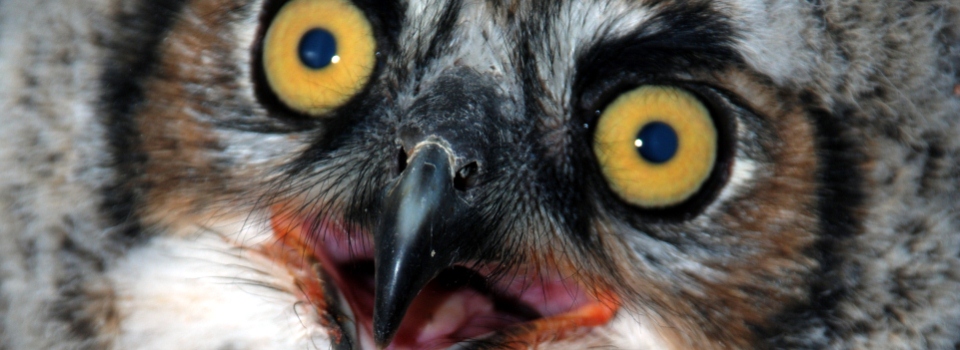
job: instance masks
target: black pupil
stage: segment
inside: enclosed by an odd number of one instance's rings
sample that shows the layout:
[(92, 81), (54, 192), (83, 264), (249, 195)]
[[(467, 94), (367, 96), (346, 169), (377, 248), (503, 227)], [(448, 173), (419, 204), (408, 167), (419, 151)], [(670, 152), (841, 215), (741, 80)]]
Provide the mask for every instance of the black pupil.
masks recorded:
[(646, 160), (652, 163), (661, 164), (669, 161), (676, 155), (678, 148), (678, 137), (674, 129), (670, 125), (658, 121), (649, 123), (642, 128), (638, 134), (635, 143), (639, 154)]
[(317, 28), (309, 31), (303, 36), (299, 44), (298, 51), (300, 60), (308, 67), (314, 69), (322, 69), (334, 63), (337, 51), (337, 45), (336, 40), (330, 32), (323, 29)]

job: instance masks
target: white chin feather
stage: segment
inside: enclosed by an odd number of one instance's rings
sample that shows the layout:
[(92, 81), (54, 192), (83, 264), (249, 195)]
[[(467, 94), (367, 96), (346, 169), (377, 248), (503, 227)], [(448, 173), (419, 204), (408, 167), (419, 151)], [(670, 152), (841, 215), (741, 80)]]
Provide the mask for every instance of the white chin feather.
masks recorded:
[(565, 340), (538, 345), (538, 349), (563, 350), (604, 349), (643, 350), (665, 350), (674, 349), (666, 341), (664, 336), (661, 332), (662, 325), (657, 324), (648, 318), (632, 314), (619, 313), (608, 325), (595, 329), (588, 334), (580, 337), (573, 337)]
[(201, 234), (187, 237), (157, 237), (147, 244), (131, 252), (112, 269), (109, 275), (115, 284), (117, 293), (117, 306), (121, 319), (116, 349), (326, 349), (331, 346), (326, 332), (319, 324), (316, 312), (309, 306), (298, 301), (291, 275), (281, 267), (252, 251), (240, 249), (215, 234)]

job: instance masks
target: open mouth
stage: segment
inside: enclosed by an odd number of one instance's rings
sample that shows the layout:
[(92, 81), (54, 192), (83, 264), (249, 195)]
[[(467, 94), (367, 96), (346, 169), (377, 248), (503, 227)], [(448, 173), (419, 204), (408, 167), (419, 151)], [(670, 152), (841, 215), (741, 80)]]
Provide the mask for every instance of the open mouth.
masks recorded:
[[(397, 332), (387, 349), (446, 349), (454, 346), (515, 344), (520, 347), (551, 340), (558, 340), (606, 323), (613, 318), (618, 303), (612, 293), (592, 293), (554, 269), (539, 269), (502, 271), (492, 264), (458, 264), (442, 271), (421, 290), (408, 308)], [(313, 224), (309, 221), (290, 220), (275, 215), (272, 221), (275, 234), (285, 246), (298, 252), (300, 262), (314, 261), (313, 274), (298, 274), (299, 284), (313, 286), (305, 289), (308, 298), (333, 325), (331, 337), (338, 347), (376, 349), (373, 336), (373, 320), (375, 300), (375, 264), (372, 237), (365, 232), (349, 232), (340, 225), (331, 221)]]

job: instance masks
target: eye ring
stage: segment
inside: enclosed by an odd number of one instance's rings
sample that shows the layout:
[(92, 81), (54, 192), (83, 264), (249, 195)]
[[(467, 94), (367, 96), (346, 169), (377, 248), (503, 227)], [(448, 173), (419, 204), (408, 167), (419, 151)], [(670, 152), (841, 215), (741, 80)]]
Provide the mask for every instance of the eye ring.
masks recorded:
[(263, 69), (268, 85), (281, 102), (296, 111), (311, 116), (322, 116), (345, 104), (365, 87), (376, 63), (376, 45), (371, 25), (362, 11), (346, 0), (292, 0), (282, 6), (272, 20), (264, 36), (262, 58)]
[(663, 209), (681, 204), (692, 197), (703, 187), (710, 177), (716, 164), (719, 145), (717, 129), (710, 112), (697, 96), (679, 87), (647, 85), (626, 92), (620, 95), (602, 111), (594, 133), (593, 149), (601, 170), (611, 190), (624, 201), (641, 208), (650, 209)]

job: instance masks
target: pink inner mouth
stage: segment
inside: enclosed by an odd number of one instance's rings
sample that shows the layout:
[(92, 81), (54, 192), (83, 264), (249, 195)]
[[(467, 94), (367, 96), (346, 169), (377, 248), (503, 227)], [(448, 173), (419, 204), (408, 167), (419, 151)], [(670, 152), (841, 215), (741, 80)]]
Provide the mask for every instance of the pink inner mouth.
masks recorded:
[[(532, 274), (518, 273), (497, 274), (497, 278), (490, 278), (495, 267), (488, 264), (476, 266), (461, 265), (445, 270), (421, 291), (410, 306), (393, 342), (387, 349), (434, 349), (445, 348), (462, 341), (478, 338), (522, 324), (534, 324), (539, 320), (548, 320), (559, 316), (565, 323), (540, 327), (559, 332), (564, 328), (605, 323), (612, 316), (613, 308), (604, 307), (600, 314), (588, 312), (586, 317), (575, 311), (593, 308), (598, 302), (577, 284), (564, 278), (559, 272), (539, 270)], [(356, 339), (362, 344), (372, 344), (372, 320), (374, 300), (374, 256), (372, 240), (369, 234), (347, 231), (337, 224), (325, 220), (319, 225), (301, 224), (296, 232), (302, 232), (300, 241), (313, 243), (307, 246), (322, 266), (351, 308), (358, 328), (356, 334), (363, 339)], [(562, 318), (566, 314), (578, 315)], [(316, 230), (305, 230), (313, 226)]]

